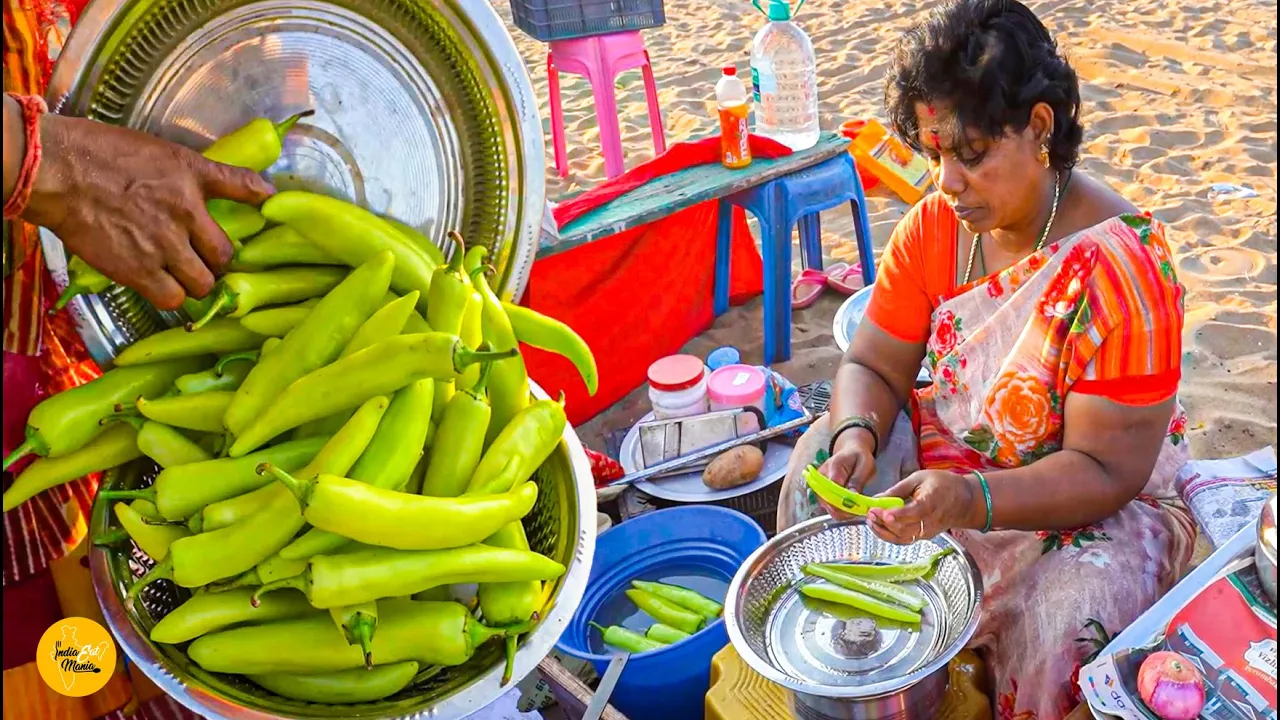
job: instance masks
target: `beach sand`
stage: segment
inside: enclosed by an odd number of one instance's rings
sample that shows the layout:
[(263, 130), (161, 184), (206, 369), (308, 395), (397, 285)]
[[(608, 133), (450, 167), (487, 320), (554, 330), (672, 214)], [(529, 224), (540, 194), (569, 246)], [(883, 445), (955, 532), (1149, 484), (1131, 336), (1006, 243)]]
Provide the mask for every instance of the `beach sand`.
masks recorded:
[[(1276, 442), (1276, 261), (1277, 229), (1276, 2), (1272, 0), (1062, 0), (1030, 3), (1065, 50), (1081, 78), (1085, 133), (1080, 167), (1168, 225), (1178, 274), (1187, 291), (1181, 397), (1190, 414), (1192, 452), (1201, 459), (1239, 455)], [(724, 64), (748, 72), (750, 39), (765, 22), (748, 0), (666, 0), (667, 25), (644, 32), (656, 78), (668, 143), (715, 132), (712, 91)], [(822, 127), (834, 130), (845, 119), (883, 117), (882, 92), (889, 56), (898, 37), (932, 3), (904, 2), (885, 5), (809, 0), (797, 20), (812, 38), (817, 53)], [(570, 172), (561, 180), (552, 166), (545, 46), (511, 27), (540, 99), (547, 138), (548, 196), (553, 201), (599, 183), (605, 177), (589, 88), (584, 79), (562, 74)], [(830, 378), (840, 357), (830, 325), (842, 298), (829, 292), (818, 304), (793, 314), (792, 359), (776, 368), (797, 384)], [(760, 299), (722, 315), (710, 330), (690, 342), (685, 349), (700, 356), (722, 343), (737, 346), (747, 361), (762, 361)], [(621, 75), (616, 86), (628, 168), (653, 156), (640, 71)], [(649, 410), (644, 388), (639, 389), (578, 431), (586, 445), (602, 451), (607, 432), (630, 425)], [(828, 260), (857, 260), (850, 214), (846, 209), (822, 214), (823, 248)], [(868, 209), (878, 252), (908, 206), (879, 188), (870, 193)], [(1246, 186), (1258, 194), (1255, 199), (1222, 201), (1209, 198), (1215, 182)], [(498, 11), (510, 22), (506, 0), (495, 0)]]

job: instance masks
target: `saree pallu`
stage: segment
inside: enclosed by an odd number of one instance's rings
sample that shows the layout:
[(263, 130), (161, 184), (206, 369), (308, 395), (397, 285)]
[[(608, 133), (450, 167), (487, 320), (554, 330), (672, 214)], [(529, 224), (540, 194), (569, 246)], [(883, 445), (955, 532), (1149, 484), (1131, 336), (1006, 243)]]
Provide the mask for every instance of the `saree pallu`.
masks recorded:
[[(1051, 245), (1003, 271), (958, 288), (934, 308), (925, 359), (934, 384), (916, 392), (877, 459), (877, 474), (868, 491), (879, 492), (918, 468), (992, 471), (1026, 466), (1062, 448), (1064, 399), (1072, 392), (1101, 395), (1131, 405), (1164, 400), (1177, 382), (1182, 297), (1160, 226), (1146, 215), (1117, 217)], [(970, 645), (981, 651), (994, 679), (993, 696), (997, 720), (1053, 720), (1065, 717), (1080, 702), (1075, 682), (1080, 666), (1175, 584), (1191, 558), (1195, 526), (1172, 485), (1178, 469), (1189, 459), (1185, 412), (1176, 406), (1152, 474), (1139, 496), (1114, 515), (1094, 525), (1067, 531), (952, 531), (976, 559), (986, 589), (980, 625)], [(799, 473), (829, 441), (829, 424), (824, 417), (797, 443), (779, 507), (779, 528), (823, 513)]]
[[(88, 617), (105, 626), (91, 585), (87, 565), (87, 517), (98, 482), (94, 475), (42, 493), (4, 516), (4, 548), (2, 564), (4, 619), (3, 664), (4, 720), (121, 720), (128, 715), (138, 720), (187, 720), (196, 717), (165, 696), (121, 659), (110, 681), (102, 690), (81, 699), (58, 695), (42, 680), (34, 662), (36, 646), (45, 630), (65, 617)], [(48, 314), (57, 291), (45, 267), (37, 228), (21, 222), (4, 223), (3, 345), (4, 355), (4, 449), (6, 454), (20, 442), (27, 414), (41, 398), (97, 378), (100, 372), (83, 347), (67, 313)], [(87, 0), (3, 0), (4, 91), (22, 94), (42, 94), (55, 60), (72, 23)], [(5, 487), (13, 480), (5, 473)], [(20, 471), (24, 463), (10, 469)]]

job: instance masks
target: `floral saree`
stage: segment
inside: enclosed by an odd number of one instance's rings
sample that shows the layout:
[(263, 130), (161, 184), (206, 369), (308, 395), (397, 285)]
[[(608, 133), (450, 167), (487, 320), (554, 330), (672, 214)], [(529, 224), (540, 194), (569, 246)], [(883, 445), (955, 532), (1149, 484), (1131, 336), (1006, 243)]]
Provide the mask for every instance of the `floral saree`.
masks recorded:
[[(1069, 392), (1086, 392), (1136, 404), (1168, 397), (1169, 384), (1175, 383), (1181, 324), (1181, 296), (1161, 227), (1148, 216), (1121, 216), (1056, 242), (1005, 270), (956, 289), (933, 309), (925, 362), (934, 383), (915, 393), (909, 412), (901, 414), (877, 460), (877, 475), (869, 490), (880, 491), (918, 468), (966, 471), (1008, 469), (1029, 464), (1062, 448), (1064, 401)], [(998, 720), (1052, 720), (1066, 716), (1080, 701), (1074, 682), (1080, 666), (1172, 586), (1190, 561), (1195, 528), (1172, 485), (1178, 469), (1190, 458), (1185, 440), (1186, 415), (1177, 407), (1151, 477), (1139, 496), (1116, 514), (1095, 525), (1059, 532), (955, 530), (954, 534), (976, 559), (986, 588), (981, 623), (970, 645), (981, 651), (995, 681), (993, 695)], [(798, 474), (830, 440), (826, 417), (801, 438), (792, 459), (779, 507), (779, 528), (824, 513)]]

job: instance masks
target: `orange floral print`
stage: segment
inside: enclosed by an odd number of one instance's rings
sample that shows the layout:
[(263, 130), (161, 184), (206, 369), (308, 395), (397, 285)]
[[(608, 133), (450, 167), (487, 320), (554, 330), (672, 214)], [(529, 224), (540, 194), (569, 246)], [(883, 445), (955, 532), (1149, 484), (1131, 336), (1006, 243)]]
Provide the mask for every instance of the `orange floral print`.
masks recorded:
[(996, 457), (1003, 462), (1017, 462), (1023, 455), (1031, 452), (1049, 435), (1055, 424), (1056, 404), (1046, 383), (1040, 378), (1033, 375), (1009, 371), (997, 378), (989, 393), (986, 411), (986, 419), (995, 443)]

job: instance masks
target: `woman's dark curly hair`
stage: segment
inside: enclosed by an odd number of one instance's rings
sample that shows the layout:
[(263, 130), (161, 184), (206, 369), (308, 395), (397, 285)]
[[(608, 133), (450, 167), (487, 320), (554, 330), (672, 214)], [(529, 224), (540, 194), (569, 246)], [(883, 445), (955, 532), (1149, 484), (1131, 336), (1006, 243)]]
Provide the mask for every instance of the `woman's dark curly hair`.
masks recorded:
[(956, 132), (954, 142), (964, 142), (964, 130), (977, 130), (986, 138), (1002, 138), (1006, 133), (1026, 130), (1032, 108), (1043, 101), (1054, 110), (1054, 126), (1048, 145), (1051, 165), (1062, 171), (1076, 164), (1083, 131), (1079, 120), (1080, 92), (1076, 73), (1058, 51), (1056, 43), (1033, 12), (1017, 0), (950, 0), (901, 38), (893, 58), (885, 90), (885, 103), (894, 132), (917, 151), (922, 151), (915, 103), (943, 103), (952, 109), (962, 132)]

